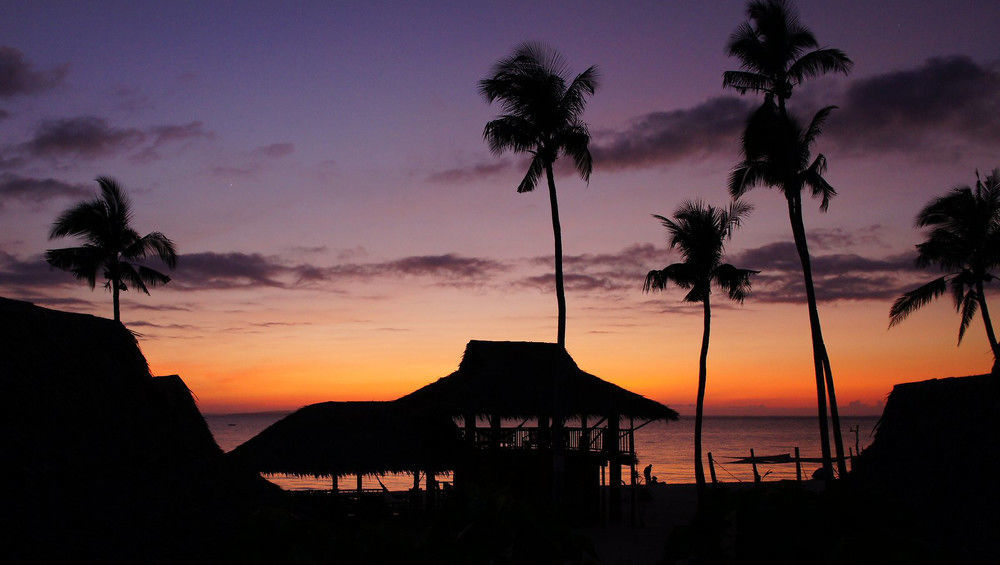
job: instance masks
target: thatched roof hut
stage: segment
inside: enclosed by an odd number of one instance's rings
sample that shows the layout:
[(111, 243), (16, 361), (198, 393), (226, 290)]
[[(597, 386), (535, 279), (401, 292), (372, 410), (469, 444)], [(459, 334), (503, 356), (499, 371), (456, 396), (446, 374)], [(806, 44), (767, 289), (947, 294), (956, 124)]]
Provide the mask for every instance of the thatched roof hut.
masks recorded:
[(0, 404), (0, 455), (6, 468), (17, 468), (28, 474), (58, 470), (65, 472), (95, 472), (117, 466), (172, 466), (220, 453), (185, 384), (176, 376), (154, 380), (134, 336), (121, 324), (108, 319), (41, 308), (28, 303), (0, 298)]
[(450, 418), (415, 411), (396, 402), (326, 402), (306, 406), (275, 423), (228, 454), (237, 464), (259, 472), (320, 476), (324, 475), (373, 474), (427, 470), (439, 471), (452, 468), (459, 445), (456, 428)]
[(874, 441), (860, 459), (863, 472), (883, 472), (897, 480), (904, 476), (960, 481), (993, 479), (1000, 469), (1000, 376), (986, 374), (974, 376), (936, 379), (895, 385), (888, 398), (876, 430)]
[(229, 470), (190, 393), (179, 376), (153, 378), (135, 338), (122, 324), (108, 319), (41, 308), (28, 303), (0, 298), (0, 466), (5, 474), (0, 489), (5, 511), (0, 512), (0, 532), (6, 534), (5, 556), (12, 562), (192, 562), (220, 544), (220, 539), (235, 534), (235, 526), (271, 490), (253, 475)]
[(581, 370), (566, 351), (557, 344), (533, 342), (502, 342), (473, 340), (468, 343), (457, 371), (400, 398), (397, 402), (454, 416), (470, 414), (515, 417), (561, 414), (565, 416), (615, 414), (655, 420), (677, 420), (677, 413), (666, 406), (620, 387)]

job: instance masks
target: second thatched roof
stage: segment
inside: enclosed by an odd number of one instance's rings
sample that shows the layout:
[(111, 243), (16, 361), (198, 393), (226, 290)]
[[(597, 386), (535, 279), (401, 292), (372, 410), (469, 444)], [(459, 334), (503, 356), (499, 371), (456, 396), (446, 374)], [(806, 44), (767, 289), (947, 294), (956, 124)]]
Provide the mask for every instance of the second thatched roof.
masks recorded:
[(324, 475), (373, 474), (431, 469), (438, 471), (452, 468), (459, 445), (455, 426), (450, 418), (431, 415), (410, 409), (396, 402), (325, 402), (306, 406), (275, 423), (231, 452), (229, 456), (239, 465), (264, 473), (279, 473), (320, 476)]
[(458, 370), (401, 398), (397, 402), (422, 409), (454, 416), (469, 414), (520, 417), (561, 414), (568, 417), (582, 414), (604, 416), (615, 414), (650, 419), (677, 420), (677, 413), (666, 406), (620, 387), (581, 370), (562, 346), (553, 343), (474, 341), (468, 343)]

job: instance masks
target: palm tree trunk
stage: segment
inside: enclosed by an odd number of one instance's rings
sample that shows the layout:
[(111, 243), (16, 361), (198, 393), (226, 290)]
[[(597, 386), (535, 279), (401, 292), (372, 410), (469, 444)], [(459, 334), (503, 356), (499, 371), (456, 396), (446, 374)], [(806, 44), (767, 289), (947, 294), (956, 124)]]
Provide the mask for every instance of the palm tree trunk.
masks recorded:
[(841, 478), (846, 477), (847, 471), (839, 412), (829, 356), (824, 343), (822, 352), (824, 364), (825, 382), (829, 401), (831, 425), (833, 429), (834, 448), (837, 460), (838, 474)]
[(556, 292), (558, 311), (558, 319), (557, 342), (561, 347), (565, 348), (566, 319), (566, 307), (563, 272), (563, 258), (561, 232), (556, 192), (552, 168), (552, 164), (548, 163), (545, 167), (548, 184), (554, 239), (554, 255)]
[(990, 373), (996, 375), (1000, 375), (1000, 350), (989, 313), (985, 297), (983, 285), (981, 281), (977, 281), (976, 284), (977, 297), (989, 342), (994, 358), (994, 363)]
[(120, 322), (120, 301), (119, 303), (120, 283), (116, 278), (111, 280), (112, 287), (113, 301), (113, 305), (114, 321), (121, 323)]
[(824, 364), (824, 348), (811, 270), (811, 265), (801, 213), (799, 194), (786, 192), (791, 226), (796, 247), (802, 268), (806, 291), (813, 350), (814, 365), (817, 391), (817, 409), (824, 474), (826, 478), (833, 478), (828, 424)]
[(707, 375), (707, 357), (709, 346), (711, 315), (710, 298), (707, 294), (703, 302), (704, 318), (704, 330), (699, 362), (698, 392), (697, 394), (694, 443), (695, 455), (695, 471), (699, 502), (703, 499), (706, 484), (702, 456), (702, 440), (703, 412)]

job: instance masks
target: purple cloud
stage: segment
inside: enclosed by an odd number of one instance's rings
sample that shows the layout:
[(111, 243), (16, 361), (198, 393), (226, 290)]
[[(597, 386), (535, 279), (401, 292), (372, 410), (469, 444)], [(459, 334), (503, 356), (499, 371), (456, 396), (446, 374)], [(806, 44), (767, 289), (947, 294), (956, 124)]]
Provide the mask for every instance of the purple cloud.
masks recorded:
[(0, 46), (0, 98), (10, 98), (15, 96), (33, 94), (54, 88), (62, 82), (70, 69), (67, 64), (48, 71), (38, 71), (34, 69), (32, 64), (26, 60), (22, 52), (15, 48), (7, 46)]
[(289, 142), (279, 142), (256, 148), (251, 153), (252, 157), (259, 158), (277, 159), (292, 154), (294, 151), (294, 144)]
[(92, 196), (93, 192), (84, 185), (67, 183), (53, 178), (47, 178), (41, 179), (24, 177), (9, 173), (2, 173), (0, 177), (0, 210), (2, 210), (7, 202), (15, 201), (39, 204), (57, 198), (79, 198)]
[(671, 163), (682, 159), (705, 157), (715, 154), (736, 153), (739, 146), (739, 139), (752, 105), (748, 100), (730, 96), (723, 96), (710, 99), (694, 107), (664, 112), (654, 112), (638, 117), (623, 131), (600, 135), (592, 143), (591, 150), (596, 168), (619, 169), (633, 167), (643, 167)]

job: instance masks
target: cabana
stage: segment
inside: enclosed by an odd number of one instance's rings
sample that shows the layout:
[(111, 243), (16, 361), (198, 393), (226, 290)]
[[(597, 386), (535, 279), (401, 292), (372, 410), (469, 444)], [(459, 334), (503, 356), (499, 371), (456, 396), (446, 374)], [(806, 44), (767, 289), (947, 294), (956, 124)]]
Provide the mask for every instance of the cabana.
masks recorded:
[(304, 476), (331, 476), (333, 491), (338, 490), (338, 476), (357, 475), (357, 492), (362, 493), (362, 476), (379, 475), (390, 472), (413, 472), (415, 488), (421, 471), (426, 472), (428, 491), (434, 490), (434, 474), (454, 468), (459, 445), (456, 428), (451, 419), (407, 408), (396, 402), (325, 402), (306, 406), (278, 421), (231, 452), (230, 457), (241, 465), (262, 473), (279, 473)]
[[(562, 346), (553, 343), (473, 341), (469, 342), (457, 371), (395, 401), (422, 411), (463, 419), (462, 436), (465, 444), (478, 454), (456, 469), (456, 487), (465, 481), (508, 479), (518, 481), (517, 486), (535, 491), (548, 490), (561, 497), (559, 491), (566, 489), (565, 498), (591, 498), (598, 490), (598, 476), (607, 466), (612, 516), (616, 515), (622, 481), (622, 464), (630, 465), (634, 484), (636, 456), (634, 444), (634, 430), (656, 420), (677, 420), (677, 413), (668, 407), (622, 388), (581, 370)], [(515, 426), (504, 427), (505, 420), (522, 420)], [(566, 426), (569, 419), (578, 419), (579, 426)], [(481, 418), (489, 423), (488, 427), (478, 426)]]

